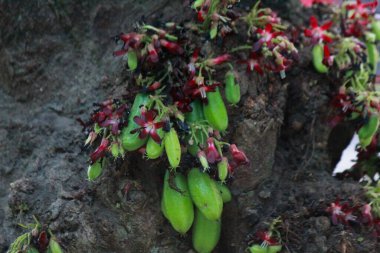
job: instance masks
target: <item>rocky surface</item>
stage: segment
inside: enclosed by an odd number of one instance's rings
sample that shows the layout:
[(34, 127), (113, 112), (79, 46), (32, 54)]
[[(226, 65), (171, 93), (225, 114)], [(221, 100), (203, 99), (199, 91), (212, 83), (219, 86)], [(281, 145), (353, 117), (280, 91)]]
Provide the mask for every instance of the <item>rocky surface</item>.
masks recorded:
[[(6, 252), (8, 246), (24, 230), (16, 224), (31, 222), (33, 214), (43, 223), (48, 224), (67, 252), (99, 252), (164, 253), (192, 252), (190, 236), (182, 237), (176, 235), (160, 213), (159, 202), (165, 163), (144, 161), (139, 155), (131, 155), (125, 161), (111, 165), (99, 183), (86, 182), (87, 152), (82, 149), (84, 138), (76, 118), (86, 118), (92, 108), (92, 103), (104, 100), (123, 88), (121, 74), (124, 61), (111, 56), (115, 46), (110, 38), (121, 31), (131, 31), (136, 21), (182, 20), (187, 6), (181, 1), (99, 1), (2, 1), (0, 6), (0, 136), (0, 252)], [(312, 72), (305, 57), (300, 67), (292, 71), (284, 82), (276, 78), (259, 80), (248, 78), (241, 80), (244, 97), (238, 108), (232, 108), (229, 138), (247, 152), (252, 164), (237, 171), (230, 185), (234, 196), (233, 202), (226, 205), (223, 217), (223, 229), (221, 242), (215, 252), (244, 252), (257, 231), (274, 218), (282, 216), (285, 252), (308, 253), (333, 252), (377, 252), (376, 241), (363, 231), (331, 225), (324, 211), (327, 205), (337, 197), (345, 198), (360, 194), (361, 190), (357, 183), (336, 181), (330, 174), (330, 160), (327, 147), (330, 130), (325, 120), (331, 87), (328, 82)], [(279, 3), (271, 3), (282, 10), (289, 7)]]

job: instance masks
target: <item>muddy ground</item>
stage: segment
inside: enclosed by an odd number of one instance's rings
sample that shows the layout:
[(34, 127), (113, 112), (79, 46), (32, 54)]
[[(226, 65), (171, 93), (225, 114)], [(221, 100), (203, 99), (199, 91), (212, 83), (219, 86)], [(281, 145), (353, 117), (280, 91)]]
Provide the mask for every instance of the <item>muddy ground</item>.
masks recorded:
[[(111, 56), (115, 47), (110, 38), (121, 31), (130, 31), (136, 21), (182, 20), (189, 12), (182, 1), (120, 1), (11, 1), (1, 0), (0, 5), (0, 227), (0, 252), (5, 252), (12, 241), (24, 231), (18, 224), (31, 222), (33, 215), (49, 226), (68, 253), (90, 252), (167, 253), (192, 252), (190, 236), (181, 237), (174, 233), (159, 211), (159, 201), (165, 162), (155, 163), (145, 161), (138, 155), (132, 155), (125, 161), (111, 165), (99, 183), (90, 183), (85, 180), (88, 154), (82, 147), (85, 138), (75, 118), (87, 118), (94, 102), (102, 101), (121, 89), (123, 81), (120, 77), (124, 62)], [(238, 108), (232, 108), (229, 138), (247, 151), (252, 164), (237, 171), (230, 185), (235, 199), (224, 208), (222, 240), (215, 252), (226, 253), (244, 252), (258, 230), (265, 228), (265, 223), (279, 216), (284, 220), (281, 229), (285, 252), (306, 253), (341, 252), (346, 253), (379, 252), (380, 248), (366, 230), (354, 227), (332, 226), (324, 209), (337, 198), (359, 198), (363, 191), (356, 182), (335, 180), (331, 175), (331, 160), (336, 158), (350, 137), (350, 132), (334, 131), (330, 138), (331, 130), (326, 122), (331, 94), (336, 88), (332, 82), (314, 73), (303, 53), (300, 64), (289, 73), (287, 79), (246, 77), (241, 81), (244, 97)], [(292, 1), (266, 1), (290, 18), (288, 9), (293, 9), (292, 21), (302, 22), (301, 15)], [(133, 186), (127, 195), (122, 191), (127, 184)]]

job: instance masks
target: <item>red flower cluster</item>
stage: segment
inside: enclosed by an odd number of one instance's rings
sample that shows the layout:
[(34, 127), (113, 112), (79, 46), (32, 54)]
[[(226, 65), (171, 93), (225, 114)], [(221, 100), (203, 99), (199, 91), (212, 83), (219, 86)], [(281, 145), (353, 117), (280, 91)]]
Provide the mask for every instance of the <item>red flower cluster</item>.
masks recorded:
[(346, 92), (346, 90), (345, 89), (341, 89), (337, 95), (335, 95), (331, 102), (332, 106), (339, 109), (339, 113), (335, 116), (329, 120), (330, 125), (333, 127), (337, 125), (353, 112), (356, 111), (355, 103), (355, 99), (356, 97), (355, 93), (350, 92)]
[(282, 31), (275, 30), (273, 24), (267, 23), (264, 28), (260, 28), (260, 27), (256, 29), (252, 49), (247, 59), (242, 60), (238, 61), (247, 65), (247, 71), (250, 72), (254, 70), (261, 75), (264, 73), (263, 69), (265, 69), (274, 72), (279, 72), (281, 73), (288, 69), (292, 64), (293, 62), (298, 60), (298, 52), (294, 45), (288, 39)]
[(301, 4), (306, 7), (310, 7), (315, 4), (323, 4), (328, 5), (335, 4), (339, 2), (338, 0), (300, 0)]
[(354, 222), (362, 225), (367, 227), (372, 230), (374, 237), (380, 237), (380, 219), (373, 217), (371, 205), (369, 204), (365, 204), (361, 206), (350, 206), (347, 202), (341, 205), (339, 200), (334, 201), (336, 202), (331, 203), (329, 207), (325, 210), (331, 215), (332, 223), (335, 225), (340, 224), (349, 225), (349, 223)]
[(114, 56), (120, 56), (126, 54), (130, 48), (135, 49), (139, 48), (141, 44), (142, 40), (142, 39), (144, 36), (143, 34), (131, 33), (126, 34), (122, 33), (114, 37), (114, 39), (116, 43), (120, 41), (123, 43), (121, 49), (114, 52)]
[(232, 159), (229, 160), (222, 156), (219, 152), (215, 145), (214, 138), (210, 136), (207, 140), (207, 146), (204, 150), (199, 152), (198, 156), (202, 155), (206, 158), (208, 163), (213, 164), (217, 162), (220, 162), (222, 159), (227, 160), (228, 171), (232, 174), (236, 168), (240, 166), (249, 164), (249, 160), (243, 151), (239, 150), (235, 144), (231, 144), (229, 148), (229, 151)]
[(169, 41), (166, 38), (167, 32), (161, 29), (154, 29), (159, 34), (154, 34), (150, 36), (146, 34), (131, 33), (125, 34), (121, 34), (114, 37), (116, 43), (117, 42), (122, 41), (123, 43), (121, 49), (115, 51), (113, 56), (121, 56), (127, 53), (131, 49), (136, 51), (141, 52), (141, 56), (145, 56), (147, 61), (151, 63), (157, 63), (159, 60), (159, 55), (162, 51), (166, 51), (172, 54), (181, 55), (184, 53), (184, 50), (177, 42)]
[[(181, 86), (172, 87), (170, 94), (174, 102), (178, 109), (182, 112), (190, 112), (192, 109), (190, 105), (191, 102), (197, 99), (201, 99), (203, 102), (207, 103), (207, 92), (214, 92), (217, 87), (220, 86), (220, 83), (215, 82), (211, 84), (207, 84), (203, 72), (197, 74), (198, 71), (201, 71), (198, 64), (200, 59), (199, 54), (200, 49), (196, 48), (190, 58), (189, 62), (186, 66), (185, 73), (187, 72), (187, 76), (188, 80)], [(206, 59), (203, 63), (205, 67), (214, 67), (230, 61), (231, 55), (227, 54), (223, 54), (214, 58)]]
[(260, 28), (259, 27), (256, 31), (258, 38), (258, 40), (254, 43), (253, 47), (253, 51), (255, 52), (261, 49), (263, 45), (269, 48), (274, 48), (275, 46), (275, 42), (273, 42), (274, 39), (279, 36), (284, 34), (283, 32), (279, 31), (274, 31), (273, 28), (272, 24), (268, 23), (265, 27), (264, 29)]
[(353, 212), (358, 208), (354, 208), (350, 207), (348, 203), (343, 203), (345, 204), (341, 205), (339, 200), (334, 201), (336, 202), (331, 203), (329, 207), (326, 210), (331, 216), (332, 223), (335, 225), (340, 224), (349, 224), (349, 222), (357, 221), (357, 217), (353, 215)]
[(120, 131), (120, 128), (125, 125), (123, 117), (125, 112), (127, 108), (127, 104), (123, 104), (119, 105), (119, 101), (117, 100), (109, 100), (105, 101), (100, 104), (98, 104), (100, 108), (93, 113), (91, 117), (91, 122), (89, 123), (93, 124), (96, 123), (97, 125), (101, 127), (107, 128), (109, 127), (113, 135), (118, 135)]
[(343, 25), (344, 31), (345, 36), (352, 36), (359, 37), (363, 36), (366, 31), (368, 31), (368, 26), (371, 21), (371, 16), (373, 16), (376, 10), (377, 4), (377, 0), (363, 3), (361, 0), (357, 0), (356, 3), (349, 3), (343, 6), (346, 11), (346, 15), (343, 21)]

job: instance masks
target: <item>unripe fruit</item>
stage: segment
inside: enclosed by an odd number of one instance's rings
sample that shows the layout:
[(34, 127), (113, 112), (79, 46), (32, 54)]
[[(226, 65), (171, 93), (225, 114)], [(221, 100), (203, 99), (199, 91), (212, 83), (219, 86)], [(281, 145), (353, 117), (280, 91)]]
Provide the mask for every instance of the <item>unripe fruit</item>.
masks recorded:
[(57, 241), (53, 238), (51, 238), (49, 242), (49, 249), (51, 253), (63, 253), (63, 251)]
[(231, 201), (232, 200), (232, 196), (230, 191), (227, 186), (219, 182), (215, 182), (216, 185), (222, 197), (223, 203), (226, 203)]
[(254, 245), (250, 247), (249, 248), (250, 253), (267, 253), (268, 248), (266, 247), (260, 247), (262, 246), (255, 244), (257, 245)]
[(208, 102), (207, 104), (203, 106), (203, 110), (205, 117), (211, 126), (215, 129), (220, 131), (224, 131), (227, 129), (228, 125), (228, 116), (226, 108), (219, 90), (220, 89), (216, 88), (215, 92), (207, 92), (207, 96)]
[(165, 134), (164, 141), (165, 150), (169, 161), (170, 166), (174, 169), (178, 167), (180, 163), (181, 157), (181, 148), (178, 136), (176, 130), (172, 127), (169, 132)]
[(161, 210), (162, 209), (165, 217), (169, 220), (174, 229), (181, 234), (185, 234), (190, 228), (193, 222), (194, 218), (194, 209), (193, 205), (188, 188), (186, 179), (183, 175), (179, 173), (175, 173), (172, 181), (174, 185), (175, 189), (171, 187), (169, 170), (167, 170), (165, 175), (163, 193)]
[(205, 217), (201, 211), (197, 209), (196, 211), (196, 215), (193, 228), (192, 240), (194, 249), (199, 253), (210, 253), (214, 249), (218, 242), (220, 238), (221, 228), (221, 220), (210, 220)]
[(95, 164), (89, 165), (87, 173), (89, 182), (90, 181), (93, 181), (99, 177), (101, 175), (102, 171), (102, 166), (99, 160), (94, 163)]
[(323, 64), (324, 52), (323, 45), (319, 44), (318, 44), (314, 46), (312, 50), (312, 56), (313, 64), (316, 70), (320, 73), (327, 73), (328, 71), (328, 67)]
[(188, 185), (191, 196), (194, 203), (198, 208), (208, 219), (212, 220), (216, 220), (220, 219), (223, 207), (223, 201), (220, 193), (214, 181), (210, 178), (208, 174), (201, 172), (198, 168), (193, 168), (188, 175)]
[(225, 77), (225, 96), (227, 101), (232, 104), (235, 105), (239, 102), (241, 97), (240, 90), (240, 85), (235, 83), (235, 77), (233, 72), (232, 71), (228, 71)]
[(227, 179), (228, 173), (228, 161), (226, 157), (223, 157), (221, 161), (217, 163), (218, 175), (219, 179), (223, 182)]
[(153, 138), (149, 137), (146, 147), (146, 154), (148, 159), (155, 159), (159, 157), (163, 154), (164, 150), (164, 139), (165, 133), (162, 128), (161, 128), (157, 130), (157, 134), (160, 136), (161, 140), (162, 140), (160, 144), (154, 141)]

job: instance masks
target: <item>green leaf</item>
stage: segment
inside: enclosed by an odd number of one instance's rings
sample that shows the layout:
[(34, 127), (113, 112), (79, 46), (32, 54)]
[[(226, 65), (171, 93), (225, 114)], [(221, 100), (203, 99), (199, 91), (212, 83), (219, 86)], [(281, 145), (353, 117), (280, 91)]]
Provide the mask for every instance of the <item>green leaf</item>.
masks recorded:
[(133, 71), (134, 70), (137, 68), (138, 62), (137, 55), (135, 51), (131, 50), (129, 50), (127, 54), (128, 61), (128, 65), (129, 69)]

